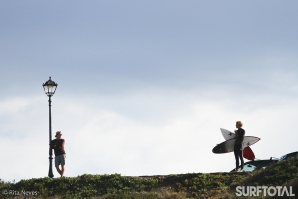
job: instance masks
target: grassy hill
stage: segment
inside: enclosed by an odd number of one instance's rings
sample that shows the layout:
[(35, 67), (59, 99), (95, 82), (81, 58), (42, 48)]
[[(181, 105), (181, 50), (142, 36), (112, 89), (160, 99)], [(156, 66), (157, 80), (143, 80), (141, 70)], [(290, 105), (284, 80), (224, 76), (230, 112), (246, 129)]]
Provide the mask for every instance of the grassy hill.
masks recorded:
[[(104, 175), (90, 175), (86, 174), (76, 177), (54, 178), (44, 178), (25, 180), (15, 183), (0, 181), (0, 198), (71, 198), (116, 199), (156, 199), (163, 198), (167, 199), (204, 198), (212, 198), (216, 199), (223, 198), (242, 198), (235, 195), (236, 190), (236, 186), (292, 186), (294, 194), (298, 196), (298, 157), (294, 157), (277, 163), (264, 169), (259, 170), (251, 173), (211, 173), (207, 174), (201, 173), (195, 173), (160, 176), (143, 176), (135, 177), (121, 176), (120, 174)], [(247, 199), (248, 197), (242, 197)]]

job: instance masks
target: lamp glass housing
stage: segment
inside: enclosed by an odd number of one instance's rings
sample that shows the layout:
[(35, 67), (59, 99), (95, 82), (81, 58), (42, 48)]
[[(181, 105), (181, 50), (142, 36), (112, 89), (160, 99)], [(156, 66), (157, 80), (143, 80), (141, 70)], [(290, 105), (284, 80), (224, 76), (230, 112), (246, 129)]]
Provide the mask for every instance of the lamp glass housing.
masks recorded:
[(59, 84), (57, 84), (53, 81), (51, 80), (51, 76), (48, 81), (43, 84), (44, 90), (46, 95), (51, 96), (53, 96), (55, 92), (58, 85)]

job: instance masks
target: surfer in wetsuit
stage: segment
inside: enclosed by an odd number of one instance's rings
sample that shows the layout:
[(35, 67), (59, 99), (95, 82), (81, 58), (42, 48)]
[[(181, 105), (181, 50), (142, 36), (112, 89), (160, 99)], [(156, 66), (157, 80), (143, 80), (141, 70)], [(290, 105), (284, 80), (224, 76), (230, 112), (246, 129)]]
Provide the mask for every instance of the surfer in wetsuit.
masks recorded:
[(241, 121), (237, 121), (236, 124), (236, 128), (239, 130), (235, 130), (236, 138), (234, 146), (234, 153), (236, 161), (236, 167), (235, 171), (237, 172), (238, 171), (239, 163), (239, 157), (241, 161), (241, 170), (243, 170), (244, 161), (243, 158), (242, 143), (244, 138), (245, 132), (245, 131), (246, 130), (242, 129), (243, 123)]

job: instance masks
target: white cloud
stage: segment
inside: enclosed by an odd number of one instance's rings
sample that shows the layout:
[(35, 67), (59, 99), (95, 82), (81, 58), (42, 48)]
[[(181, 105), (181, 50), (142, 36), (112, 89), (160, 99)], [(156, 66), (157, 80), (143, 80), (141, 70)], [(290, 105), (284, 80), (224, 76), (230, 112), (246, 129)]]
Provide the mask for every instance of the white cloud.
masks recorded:
[[(52, 107), (53, 135), (56, 130), (61, 130), (66, 141), (65, 147), (67, 155), (66, 176), (75, 176), (87, 173), (120, 173), (124, 175), (146, 175), (197, 172), (207, 172), (230, 171), (234, 166), (234, 157), (232, 153), (220, 155), (212, 154), (212, 148), (217, 144), (224, 141), (220, 132), (219, 128), (234, 130), (235, 121), (243, 120), (245, 129), (248, 135), (260, 137), (262, 141), (251, 147), (258, 158), (278, 157), (294, 150), (296, 145), (292, 138), (295, 137), (295, 119), (297, 115), (293, 108), (297, 103), (293, 100), (277, 106), (276, 100), (268, 101), (265, 107), (263, 101), (267, 96), (256, 99), (252, 104), (252, 99), (243, 99), (239, 101), (231, 97), (215, 98), (209, 95), (196, 95), (185, 92), (177, 93), (163, 90), (150, 90), (119, 97), (104, 96), (80, 97), (72, 99), (56, 97)], [(3, 171), (7, 171), (2, 176), (3, 180), (8, 180), (46, 176), (48, 171), (48, 111), (47, 100), (43, 98), (15, 98), (11, 104), (5, 100), (3, 104), (17, 105), (14, 113), (7, 111), (1, 116), (10, 115), (8, 120), (2, 120), (1, 125), (5, 127), (1, 132), (1, 148), (5, 149), (11, 146), (12, 150), (7, 153), (2, 150), (0, 154), (0, 158), (11, 164), (3, 164)]]
[(23, 98), (13, 98), (15, 99), (10, 99), (2, 100), (0, 106), (0, 113), (3, 114), (15, 114), (19, 112), (20, 111), (24, 110), (25, 107), (30, 103), (29, 99)]

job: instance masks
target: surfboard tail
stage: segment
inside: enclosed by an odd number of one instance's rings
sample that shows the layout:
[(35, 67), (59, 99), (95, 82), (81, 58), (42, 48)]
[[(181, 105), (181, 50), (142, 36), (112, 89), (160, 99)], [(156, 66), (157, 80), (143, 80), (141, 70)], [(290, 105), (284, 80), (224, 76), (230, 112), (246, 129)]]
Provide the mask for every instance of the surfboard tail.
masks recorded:
[(244, 148), (243, 151), (243, 157), (249, 160), (254, 160), (255, 159), (255, 155), (252, 150), (249, 146), (248, 146)]

